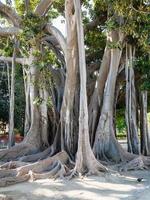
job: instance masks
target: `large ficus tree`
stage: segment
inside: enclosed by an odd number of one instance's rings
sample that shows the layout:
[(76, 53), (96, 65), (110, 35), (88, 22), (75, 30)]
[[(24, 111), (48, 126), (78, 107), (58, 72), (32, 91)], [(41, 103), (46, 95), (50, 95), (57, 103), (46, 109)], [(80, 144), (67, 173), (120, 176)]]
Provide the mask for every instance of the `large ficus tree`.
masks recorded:
[[(0, 27), (1, 42), (3, 50), (1, 54), (0, 60), (8, 63), (12, 63), (12, 68), (16, 62), (22, 66), (24, 82), (26, 107), (25, 110), (25, 137), (23, 142), (6, 150), (0, 151), (0, 160), (7, 163), (0, 167), (6, 168), (0, 172), (1, 179), (0, 184), (1, 186), (27, 180), (31, 177), (35, 179), (51, 177), (73, 176), (76, 174), (98, 174), (109, 170), (100, 163), (119, 163), (124, 162), (124, 169), (141, 168), (149, 165), (149, 158), (138, 156), (140, 152), (137, 128), (137, 107), (135, 81), (140, 80), (139, 76), (134, 78), (134, 59), (143, 53), (148, 54), (149, 38), (149, 33), (147, 29), (149, 22), (149, 7), (143, 2), (126, 0), (122, 1), (115, 0), (111, 1), (96, 0), (92, 7), (88, 1), (73, 0), (57, 1), (48, 0), (34, 1), (15, 1), (15, 9), (12, 8), (11, 4), (7, 5), (0, 2), (0, 12), (5, 19), (8, 20), (6, 27)], [(130, 153), (125, 151), (118, 142), (115, 133), (115, 115), (119, 92), (121, 87), (126, 87), (126, 95), (124, 91), (124, 99), (126, 97), (126, 119), (128, 135), (128, 145), (130, 148)], [(145, 103), (147, 101), (146, 92), (141, 94), (141, 113), (142, 151), (146, 155), (149, 151), (149, 138), (147, 124), (147, 107)], [(60, 14), (63, 15), (66, 21), (66, 37), (52, 24), (51, 20)], [(82, 7), (89, 11), (88, 14), (82, 12)], [(141, 28), (144, 22), (145, 27), (142, 31)], [(10, 42), (14, 44), (12, 49)], [(6, 40), (8, 45), (5, 49)], [(8, 168), (14, 170), (7, 171)], [(129, 68), (132, 63), (132, 69)], [(11, 178), (11, 182), (7, 181)]]

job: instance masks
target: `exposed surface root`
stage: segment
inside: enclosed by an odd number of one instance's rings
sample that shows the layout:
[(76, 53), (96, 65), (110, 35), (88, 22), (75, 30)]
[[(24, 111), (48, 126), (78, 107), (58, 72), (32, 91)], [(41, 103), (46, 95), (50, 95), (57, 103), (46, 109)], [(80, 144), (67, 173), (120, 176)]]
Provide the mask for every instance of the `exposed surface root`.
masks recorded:
[(119, 168), (119, 171), (123, 171), (134, 170), (144, 169), (148, 169), (149, 166), (150, 168), (150, 159), (143, 156), (139, 156), (134, 159), (125, 164)]
[(70, 171), (67, 175), (67, 179), (69, 180), (75, 177), (79, 177), (82, 178), (83, 176), (87, 176), (96, 175), (101, 176), (105, 173), (109, 173), (109, 169), (104, 166), (96, 160), (93, 161), (95, 162), (91, 162), (87, 163), (88, 165), (86, 166), (89, 166), (84, 169), (83, 167), (82, 170), (79, 166), (78, 168), (78, 163), (76, 163), (76, 165), (73, 170)]
[(27, 175), (19, 177), (14, 176), (16, 177), (7, 177), (0, 179), (0, 187), (4, 187), (18, 183), (24, 182), (28, 180), (29, 180), (30, 176), (28, 173)]
[(24, 156), (19, 159), (20, 161), (25, 162), (35, 162), (39, 160), (45, 159), (48, 155), (50, 156), (52, 151), (51, 147), (50, 147), (45, 150), (45, 151), (37, 153), (38, 154)]
[(13, 176), (17, 175), (17, 174), (16, 170), (2, 169), (0, 171), (0, 178), (5, 178), (6, 177)]
[(23, 166), (27, 165), (29, 163), (17, 161), (11, 161), (9, 162), (8, 162), (4, 164), (3, 163), (0, 167), (0, 169), (13, 169)]
[(36, 173), (42, 173), (44, 171), (49, 170), (49, 169), (51, 166), (55, 161), (59, 161), (64, 164), (67, 163), (68, 159), (69, 160), (68, 154), (64, 151), (61, 152), (52, 157), (49, 157), (45, 159), (32, 164), (29, 164), (25, 166), (21, 167), (17, 169), (18, 171), (18, 175), (21, 175), (19, 176), (26, 174), (31, 170)]
[(69, 163), (69, 158), (68, 154), (64, 151), (61, 152), (52, 157), (49, 157), (43, 160), (33, 163), (28, 163), (17, 161), (10, 162), (5, 164), (1, 166), (0, 173), (0, 185), (1, 187), (17, 183), (25, 181), (29, 179), (30, 178), (34, 180), (38, 179), (47, 178), (55, 178), (59, 177), (63, 178), (66, 173), (67, 169), (68, 168), (64, 166)]
[(37, 148), (30, 144), (26, 144), (22, 142), (22, 143), (19, 144), (9, 149), (5, 149), (0, 151), (0, 161), (4, 161), (7, 162), (5, 161), (17, 160), (17, 158), (27, 155), (32, 154), (38, 151)]
[(40, 179), (53, 178), (55, 179), (59, 177), (61, 178), (65, 178), (64, 177), (66, 173), (66, 170), (62, 163), (59, 161), (55, 161), (52, 165), (50, 170), (43, 173), (35, 173), (32, 171), (29, 172), (31, 179), (34, 180)]
[(81, 173), (78, 172), (76, 168), (74, 168), (74, 169), (70, 171), (67, 175), (67, 179), (70, 180), (73, 178), (77, 177), (81, 177), (82, 176)]

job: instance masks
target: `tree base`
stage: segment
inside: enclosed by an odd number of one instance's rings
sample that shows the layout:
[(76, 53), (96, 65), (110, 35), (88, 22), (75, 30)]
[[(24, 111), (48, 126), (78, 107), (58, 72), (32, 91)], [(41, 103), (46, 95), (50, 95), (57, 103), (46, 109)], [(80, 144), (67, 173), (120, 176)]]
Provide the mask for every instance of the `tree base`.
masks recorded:
[(23, 156), (34, 154), (38, 152), (40, 150), (38, 149), (32, 145), (31, 144), (27, 144), (23, 142), (9, 149), (5, 149), (0, 151), (0, 161), (8, 162), (9, 161), (16, 160)]
[(6, 163), (1, 166), (0, 167), (0, 187), (2, 187), (18, 183), (26, 181), (30, 179), (32, 180), (50, 178), (56, 178), (61, 177), (62, 179), (65, 175), (68, 169), (67, 168), (65, 165), (69, 164), (69, 158), (68, 154), (64, 151), (61, 152), (56, 154), (55, 156), (46, 158), (46, 159), (33, 163), (29, 163), (18, 161), (13, 161)]
[(120, 166), (119, 169), (120, 173), (122, 171), (137, 170), (148, 169), (150, 166), (150, 158), (142, 156), (139, 156), (130, 161), (125, 164), (122, 165), (124, 166)]

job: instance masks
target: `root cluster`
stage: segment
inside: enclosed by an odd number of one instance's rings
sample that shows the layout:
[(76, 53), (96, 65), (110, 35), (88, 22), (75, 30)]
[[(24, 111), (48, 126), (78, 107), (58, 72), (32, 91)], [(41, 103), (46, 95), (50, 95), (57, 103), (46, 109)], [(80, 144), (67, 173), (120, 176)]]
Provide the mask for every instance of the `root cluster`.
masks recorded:
[[(64, 151), (58, 153), (52, 157), (48, 157), (42, 160), (40, 160), (36, 162), (24, 162), (20, 161), (21, 159), (14, 161), (10, 161), (5, 163), (0, 166), (0, 187), (4, 187), (10, 185), (26, 181), (30, 179), (32, 180), (49, 178), (53, 178), (55, 179), (59, 177), (63, 178), (66, 174), (68, 172), (68, 168), (67, 165), (69, 165), (69, 158), (68, 154)], [(45, 152), (43, 152), (44, 155), (38, 153), (39, 156), (43, 158), (45, 157)], [(38, 157), (35, 153), (35, 157)], [(25, 160), (24, 157), (23, 160)]]
[[(20, 146), (18, 147), (9, 150), (5, 150), (0, 152), (0, 187), (3, 187), (22, 182), (29, 180), (29, 179), (33, 181), (38, 179), (42, 179), (51, 178), (55, 179), (59, 177), (62, 178), (66, 177), (69, 179), (76, 176), (89, 175), (102, 175), (102, 173), (109, 172), (111, 173), (111, 169), (107, 168), (103, 165), (98, 162), (90, 161), (90, 159), (87, 166), (84, 170), (83, 174), (80, 173), (81, 170), (78, 170), (77, 161), (75, 166), (70, 160), (68, 155), (64, 150), (51, 157), (51, 149), (49, 148), (44, 151), (44, 152), (33, 153), (33, 148), (31, 151), (31, 147), (27, 152), (27, 146), (25, 149), (25, 156), (22, 152), (24, 148), (24, 145), (22, 151)], [(143, 169), (147, 169), (150, 165), (150, 158), (142, 156), (133, 156), (133, 159), (131, 159), (131, 154), (129, 160), (126, 159), (124, 163), (120, 163), (117, 167), (119, 171), (123, 171)], [(11, 153), (13, 154), (11, 162), (10, 158)], [(78, 159), (78, 166), (80, 166), (80, 163)], [(18, 153), (19, 149), (21, 151)], [(35, 148), (34, 151), (35, 152)]]

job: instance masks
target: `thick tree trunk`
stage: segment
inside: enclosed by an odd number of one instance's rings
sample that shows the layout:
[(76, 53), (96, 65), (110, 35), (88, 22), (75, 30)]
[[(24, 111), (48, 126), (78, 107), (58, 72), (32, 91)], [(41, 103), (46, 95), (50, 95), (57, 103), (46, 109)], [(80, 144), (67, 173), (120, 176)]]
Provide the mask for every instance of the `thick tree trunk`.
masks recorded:
[(6, 150), (0, 151), (0, 159), (3, 160), (15, 160), (23, 156), (33, 154), (38, 152), (42, 146), (43, 143), (41, 135), (41, 131), (40, 116), (39, 106), (37, 102), (37, 100), (39, 97), (39, 77), (40, 73), (38, 67), (35, 66), (35, 61), (36, 59), (33, 55), (32, 57), (32, 52), (31, 50), (30, 60), (31, 66), (30, 64), (29, 71), (30, 76), (29, 83), (29, 92), (30, 98), (29, 96), (30, 102), (30, 117), (31, 121), (30, 122), (30, 126), (29, 130), (24, 139), (21, 143), (15, 146), (9, 150)]
[(148, 127), (147, 112), (147, 91), (141, 91), (140, 98), (140, 124), (141, 140), (141, 153), (144, 155), (149, 156), (150, 154), (150, 135)]
[[(37, 98), (39, 98), (39, 88), (38, 84), (39, 72), (36, 66), (33, 65), (35, 64), (31, 64), (30, 69), (30, 100), (31, 118), (31, 123), (30, 128), (24, 140), (25, 143), (28, 143), (34, 145), (32, 146), (37, 146), (39, 149), (41, 146), (41, 137), (40, 120), (40, 116), (39, 107), (36, 102)], [(33, 59), (34, 61), (34, 58)]]
[(65, 11), (67, 30), (67, 46), (65, 58), (66, 58), (66, 77), (64, 93), (62, 106), (61, 109), (61, 141), (62, 149), (64, 149), (72, 156), (74, 156), (76, 152), (77, 144), (77, 135), (74, 131), (74, 127), (76, 123), (76, 121), (73, 110), (74, 105), (75, 91), (77, 87), (77, 82), (78, 62), (77, 45), (76, 24), (75, 18), (73, 14), (73, 1), (71, 0), (66, 0), (65, 5)]
[(106, 171), (106, 168), (97, 161), (92, 151), (90, 144), (89, 136), (88, 119), (87, 99), (86, 82), (86, 69), (85, 54), (84, 41), (83, 24), (82, 26), (81, 11), (80, 0), (74, 0), (75, 13), (77, 24), (78, 43), (79, 57), (80, 80), (80, 101), (79, 122), (79, 129), (78, 148), (76, 160), (75, 171), (82, 174), (86, 172), (86, 173), (95, 174), (99, 173), (99, 171)]
[(139, 140), (138, 136), (137, 119), (137, 109), (136, 97), (135, 84), (134, 75), (133, 62), (134, 52), (132, 52), (132, 46), (128, 46), (126, 52), (127, 56), (126, 61), (126, 117), (127, 131), (128, 149), (129, 152), (137, 154), (140, 154)]
[[(103, 102), (101, 114), (97, 128), (96, 133), (95, 140), (93, 148), (95, 155), (98, 159), (108, 160), (112, 160), (113, 161), (118, 162), (122, 159), (121, 156), (121, 151), (122, 151), (121, 147), (117, 141), (115, 137), (115, 134), (113, 122), (113, 118), (114, 110), (113, 112), (114, 104), (114, 97), (115, 91), (116, 81), (118, 70), (119, 65), (122, 52), (123, 51), (118, 48), (114, 48), (116, 49), (111, 49), (111, 56), (110, 54), (111, 59), (110, 64), (110, 68), (105, 87), (103, 98)], [(123, 34), (119, 31), (115, 30), (117, 31), (112, 31), (109, 33), (109, 37), (112, 43), (113, 42), (118, 42), (118, 40), (121, 44), (123, 40)]]

